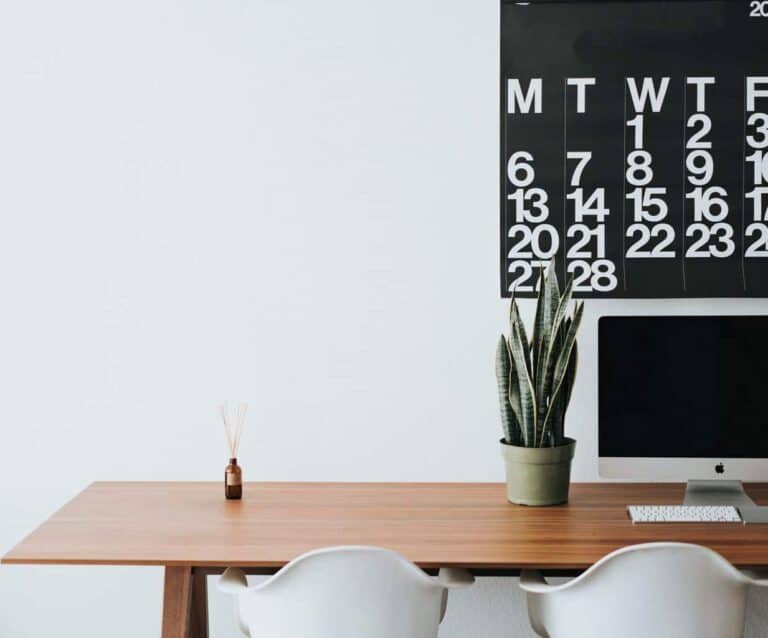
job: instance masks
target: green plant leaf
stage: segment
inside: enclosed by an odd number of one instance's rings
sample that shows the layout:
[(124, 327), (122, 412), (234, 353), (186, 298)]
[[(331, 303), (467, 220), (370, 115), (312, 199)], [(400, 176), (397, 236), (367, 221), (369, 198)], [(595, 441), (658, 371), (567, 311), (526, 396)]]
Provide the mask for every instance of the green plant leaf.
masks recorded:
[(524, 443), (527, 448), (535, 445), (536, 415), (536, 407), (535, 394), (531, 377), (528, 372), (519, 327), (514, 322), (509, 343), (512, 359), (510, 386), (510, 400), (515, 410), (515, 402), (517, 402), (519, 412), (516, 412), (521, 429)]
[(525, 447), (526, 444), (526, 434), (523, 422), (523, 411), (520, 394), (519, 383), (514, 364), (511, 351), (509, 353), (510, 359), (509, 382), (508, 386), (509, 390), (509, 403), (518, 428), (520, 440)]
[(575, 342), (572, 350), (562, 388), (556, 397), (550, 424), (548, 431), (552, 433), (552, 445), (562, 445), (565, 434), (564, 430), (565, 420), (565, 416), (570, 400), (573, 388), (578, 358), (578, 344)]
[(502, 426), (505, 441), (510, 444), (514, 445), (518, 445), (520, 441), (520, 432), (518, 424), (510, 403), (510, 395), (509, 391), (511, 366), (510, 361), (510, 353), (505, 336), (501, 334), (496, 352), (495, 362)]
[[(510, 371), (509, 392), (510, 402), (516, 421), (519, 439), (522, 444), (526, 445), (527, 437), (527, 433), (523, 424), (524, 416), (524, 409), (521, 403), (521, 397), (518, 378), (515, 369), (515, 365), (512, 354), (510, 342), (508, 341), (510, 360)], [(510, 335), (516, 332), (519, 336), (525, 362), (527, 374), (530, 378), (531, 372), (530, 347), (527, 338), (524, 325), (513, 293), (510, 303)]]
[(532, 373), (531, 362), (530, 347), (526, 332), (513, 291), (510, 303), (510, 314), (509, 318), (510, 328), (510, 333), (511, 335), (513, 325), (517, 325), (520, 335), (527, 368), (529, 375)]
[(553, 334), (565, 320), (567, 316), (569, 306), (572, 300), (573, 284), (573, 278), (570, 278), (567, 283), (558, 302), (558, 304), (553, 321)]
[[(549, 431), (553, 433), (552, 444), (557, 445), (561, 444), (564, 430), (564, 416), (565, 409), (563, 406), (563, 400), (564, 396), (562, 392), (555, 399), (551, 424)], [(558, 340), (560, 351), (564, 343), (572, 322), (571, 318), (566, 316), (562, 323)], [(577, 347), (577, 343), (574, 343), (574, 351)], [(564, 382), (567, 383), (567, 376)]]
[(553, 319), (550, 337), (546, 349), (546, 355), (542, 355), (538, 361), (543, 362), (539, 380), (537, 379), (536, 389), (538, 414), (540, 422), (538, 425), (539, 429), (543, 429), (543, 420), (550, 402), (554, 371), (557, 359), (565, 342), (565, 336), (567, 332), (566, 323), (566, 316), (572, 296), (573, 282), (571, 278), (567, 284), (559, 300)]
[(565, 408), (569, 404), (575, 380), (578, 364), (578, 343), (574, 341), (573, 349), (566, 374), (565, 397)]
[(543, 285), (539, 292), (536, 332), (538, 340), (535, 345), (536, 351), (535, 357), (536, 363), (533, 375), (538, 418), (536, 426), (536, 439), (540, 441), (544, 415), (548, 404), (547, 377), (548, 354), (552, 347), (552, 341), (556, 338), (554, 322), (560, 302), (560, 292), (556, 274), (554, 261), (551, 261)]
[(540, 375), (543, 369), (545, 356), (549, 345), (552, 332), (553, 323), (560, 300), (560, 291), (555, 271), (554, 262), (551, 262), (546, 275), (540, 285), (536, 316), (535, 330), (537, 338), (534, 345), (536, 350), (535, 356), (536, 362), (534, 377), (537, 385), (540, 379)]
[(538, 363), (538, 345), (540, 341), (539, 327), (542, 322), (543, 307), (542, 292), (544, 289), (544, 268), (542, 267), (539, 272), (538, 285), (538, 295), (531, 338), (530, 347), (532, 362), (531, 375), (536, 370)]
[[(557, 406), (560, 401), (560, 393), (563, 389), (564, 382), (568, 369), (570, 363), (571, 355), (576, 343), (576, 337), (583, 315), (583, 301), (576, 305), (573, 318), (569, 326), (562, 349), (558, 357), (553, 376), (553, 388), (547, 412), (544, 418), (538, 441), (543, 440), (543, 435), (552, 425), (553, 412), (558, 410)], [(563, 406), (563, 417), (564, 419), (565, 408)]]

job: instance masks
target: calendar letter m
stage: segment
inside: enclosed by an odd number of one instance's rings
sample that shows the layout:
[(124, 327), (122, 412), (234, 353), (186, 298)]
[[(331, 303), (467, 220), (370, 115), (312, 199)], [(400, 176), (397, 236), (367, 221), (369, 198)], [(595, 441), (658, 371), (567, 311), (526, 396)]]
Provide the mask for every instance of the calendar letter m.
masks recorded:
[(507, 79), (507, 114), (524, 113), (528, 114), (533, 106), (534, 112), (538, 114), (542, 112), (542, 78), (537, 78), (531, 79), (526, 92), (524, 92), (520, 81), (515, 78)]

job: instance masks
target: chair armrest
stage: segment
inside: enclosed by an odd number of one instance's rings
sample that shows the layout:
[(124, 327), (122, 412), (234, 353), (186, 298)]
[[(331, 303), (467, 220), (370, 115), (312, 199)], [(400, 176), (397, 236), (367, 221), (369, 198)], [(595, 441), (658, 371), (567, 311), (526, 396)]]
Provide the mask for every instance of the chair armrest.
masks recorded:
[(520, 587), (525, 591), (531, 593), (545, 593), (551, 591), (554, 587), (548, 584), (541, 573), (536, 570), (522, 570), (520, 577)]
[(768, 572), (764, 569), (760, 569), (758, 570), (741, 570), (743, 574), (747, 577), (751, 585), (763, 587), (768, 587)]
[(768, 586), (768, 570), (764, 568), (755, 568), (753, 569), (739, 569), (740, 573), (748, 580), (750, 585), (759, 586)]
[(475, 578), (470, 572), (465, 569), (459, 568), (440, 568), (437, 578), (438, 582), (443, 586), (449, 589), (455, 589), (470, 586), (475, 582)]
[(247, 588), (247, 578), (243, 570), (231, 567), (226, 569), (222, 576), (219, 579), (217, 585), (220, 590), (226, 593), (232, 594), (236, 594)]
[(457, 589), (470, 586), (475, 582), (475, 578), (470, 572), (465, 569), (459, 568), (441, 568), (436, 578), (436, 582), (442, 587), (442, 596), (440, 616), (440, 623), (443, 619), (447, 608), (448, 592), (451, 589)]

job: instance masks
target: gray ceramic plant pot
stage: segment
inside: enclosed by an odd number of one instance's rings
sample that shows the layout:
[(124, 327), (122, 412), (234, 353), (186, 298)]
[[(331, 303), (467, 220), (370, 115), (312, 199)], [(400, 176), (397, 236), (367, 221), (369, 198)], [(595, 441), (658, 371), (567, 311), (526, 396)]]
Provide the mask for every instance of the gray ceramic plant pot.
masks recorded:
[(531, 506), (546, 506), (566, 503), (568, 499), (571, 463), (575, 450), (576, 441), (565, 437), (565, 445), (556, 447), (538, 448), (527, 448), (506, 444), (502, 439), (501, 446), (506, 468), (507, 499), (512, 503)]

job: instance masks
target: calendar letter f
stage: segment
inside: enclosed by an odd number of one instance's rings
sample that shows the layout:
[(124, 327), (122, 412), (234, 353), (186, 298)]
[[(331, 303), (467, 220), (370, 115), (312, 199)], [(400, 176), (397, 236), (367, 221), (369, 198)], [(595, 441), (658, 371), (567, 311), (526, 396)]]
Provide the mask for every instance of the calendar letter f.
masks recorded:
[[(755, 102), (757, 98), (768, 97), (768, 77), (747, 77), (747, 86), (746, 93), (747, 111), (751, 112), (756, 110)], [(763, 88), (759, 88), (762, 84)]]

